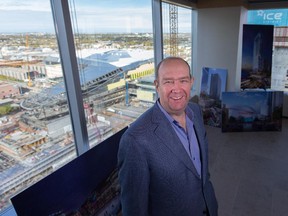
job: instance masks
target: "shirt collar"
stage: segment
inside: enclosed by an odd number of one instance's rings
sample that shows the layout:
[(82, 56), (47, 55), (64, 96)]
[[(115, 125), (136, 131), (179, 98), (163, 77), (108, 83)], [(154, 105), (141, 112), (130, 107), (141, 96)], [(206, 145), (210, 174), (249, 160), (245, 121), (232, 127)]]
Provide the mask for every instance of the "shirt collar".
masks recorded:
[[(166, 117), (170, 123), (177, 122), (177, 121), (173, 119), (169, 113), (164, 109), (160, 103), (159, 98), (157, 101), (158, 108), (159, 107), (162, 112)], [(194, 114), (192, 110), (189, 106), (190, 105), (188, 105), (185, 110), (186, 116), (188, 116), (188, 117), (192, 122), (194, 118)]]

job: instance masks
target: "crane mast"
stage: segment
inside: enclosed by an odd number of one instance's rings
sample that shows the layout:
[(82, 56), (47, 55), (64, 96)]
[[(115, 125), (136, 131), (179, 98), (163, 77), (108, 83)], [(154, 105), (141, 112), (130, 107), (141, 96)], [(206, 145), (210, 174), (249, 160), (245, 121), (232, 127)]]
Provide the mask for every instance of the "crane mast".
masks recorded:
[(176, 6), (177, 5), (169, 4), (169, 11), (170, 29), (170, 55), (173, 56), (177, 56), (178, 54), (178, 34), (178, 7)]

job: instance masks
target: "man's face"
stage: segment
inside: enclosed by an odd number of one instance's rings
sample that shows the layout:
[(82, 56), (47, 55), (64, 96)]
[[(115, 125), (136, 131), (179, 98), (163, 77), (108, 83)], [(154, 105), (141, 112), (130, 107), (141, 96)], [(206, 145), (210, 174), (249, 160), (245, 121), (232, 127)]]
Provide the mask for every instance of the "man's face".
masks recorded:
[(190, 77), (188, 65), (184, 62), (178, 59), (173, 59), (163, 62), (159, 69), (158, 79), (154, 81), (156, 88), (158, 94), (160, 98), (160, 102), (163, 108), (171, 115), (179, 115), (183, 114), (188, 103), (190, 98), (190, 90), (193, 84), (193, 78)]

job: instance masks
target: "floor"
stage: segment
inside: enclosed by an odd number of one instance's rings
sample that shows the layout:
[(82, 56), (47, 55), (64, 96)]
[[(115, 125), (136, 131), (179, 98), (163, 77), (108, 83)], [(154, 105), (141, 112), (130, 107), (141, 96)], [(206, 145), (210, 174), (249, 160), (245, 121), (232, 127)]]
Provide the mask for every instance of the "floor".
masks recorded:
[[(288, 118), (284, 118), (282, 122), (282, 132), (244, 132), (222, 133), (220, 128), (206, 126), (209, 143), (209, 160), (211, 179), (214, 186), (219, 206), (219, 216), (288, 216)], [(17, 216), (13, 208), (9, 208), (0, 215), (7, 216)]]
[(262, 132), (242, 132), (222, 133), (220, 128), (206, 126), (207, 130), (209, 145), (209, 162), (211, 178), (217, 196), (219, 208), (219, 216), (288, 216), (288, 118), (283, 118), (282, 125), (282, 131)]

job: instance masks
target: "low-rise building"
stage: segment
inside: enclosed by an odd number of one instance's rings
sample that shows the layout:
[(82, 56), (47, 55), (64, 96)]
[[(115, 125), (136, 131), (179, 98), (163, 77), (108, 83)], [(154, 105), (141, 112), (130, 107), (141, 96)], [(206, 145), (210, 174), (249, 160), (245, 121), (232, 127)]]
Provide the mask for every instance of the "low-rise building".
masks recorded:
[(1, 82), (0, 85), (0, 99), (9, 98), (11, 98), (19, 95), (20, 94), (19, 87), (15, 86), (15, 85), (4, 82)]

